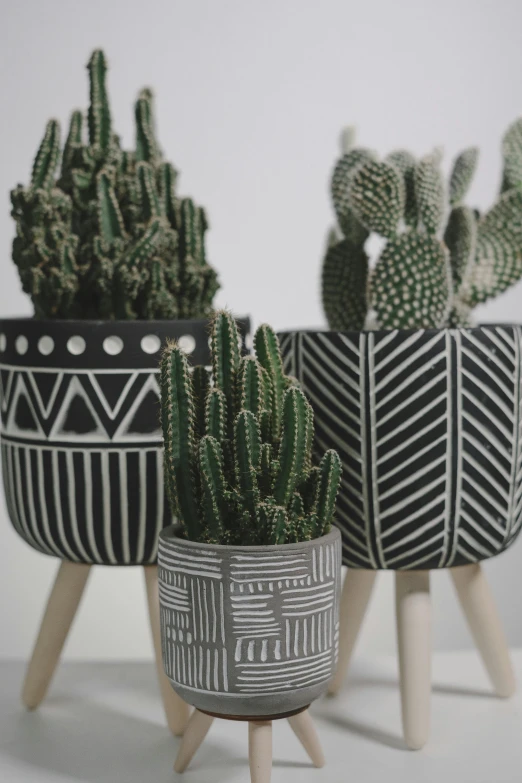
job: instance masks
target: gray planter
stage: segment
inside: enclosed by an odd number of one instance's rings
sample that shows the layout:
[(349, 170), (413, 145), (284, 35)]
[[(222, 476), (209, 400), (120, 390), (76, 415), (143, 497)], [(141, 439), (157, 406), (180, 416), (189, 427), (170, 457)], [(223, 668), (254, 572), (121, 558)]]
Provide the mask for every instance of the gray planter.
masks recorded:
[(178, 538), (176, 528), (172, 526), (163, 530), (160, 536), (158, 561), (159, 569), (161, 631), (164, 668), (174, 688), (183, 699), (197, 708), (217, 714), (243, 717), (279, 715), (304, 708), (325, 691), (335, 668), (337, 657), (341, 551), (341, 535), (336, 528), (322, 538), (297, 544), (239, 547), (202, 544)]

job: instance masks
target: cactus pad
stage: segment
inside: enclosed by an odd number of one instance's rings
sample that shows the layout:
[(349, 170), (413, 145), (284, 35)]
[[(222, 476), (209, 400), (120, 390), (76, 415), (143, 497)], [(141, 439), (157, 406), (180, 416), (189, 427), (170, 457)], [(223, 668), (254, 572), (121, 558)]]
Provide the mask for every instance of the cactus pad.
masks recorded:
[(443, 325), (448, 314), (450, 290), (450, 276), (447, 250), (443, 245), (432, 237), (413, 234), (404, 234), (388, 242), (379, 259), (370, 280), (371, 302), (377, 313), (379, 321), (383, 328), (397, 329), (420, 328), (435, 328)]
[(405, 195), (404, 183), (400, 173), (392, 164), (375, 161), (369, 161), (356, 169), (351, 178), (350, 191), (350, 205), (358, 220), (370, 231), (374, 231), (386, 237), (392, 237), (397, 231), (399, 222), (404, 213)]
[(367, 300), (368, 259), (363, 247), (354, 246), (350, 241), (345, 239), (329, 247), (323, 264), (322, 277), (322, 300), (326, 316), (331, 329), (340, 330), (361, 330), (364, 326), (368, 306)]
[(415, 195), (415, 172), (416, 162), (414, 156), (406, 150), (398, 150), (391, 153), (387, 156), (386, 161), (390, 163), (398, 169), (402, 175), (404, 180), (405, 194), (404, 217), (406, 224), (411, 226), (415, 226), (417, 219), (417, 213)]
[(472, 147), (465, 150), (457, 156), (453, 165), (449, 183), (449, 202), (451, 206), (459, 205), (466, 195), (476, 170), (479, 155), (479, 151), (477, 147)]
[(452, 208), (444, 234), (444, 241), (449, 251), (454, 290), (458, 291), (467, 270), (472, 264), (475, 256), (476, 247), (477, 223), (473, 210), (465, 206), (459, 206)]
[(512, 188), (522, 188), (522, 118), (519, 118), (509, 127), (503, 139), (502, 148), (504, 163), (502, 190), (505, 191)]
[(419, 217), (426, 232), (431, 235), (437, 234), (441, 227), (444, 214), (444, 188), (440, 166), (440, 159), (436, 152), (422, 159), (417, 165), (415, 171), (415, 198)]
[(503, 292), (522, 277), (522, 189), (514, 189), (504, 193), (497, 204), (481, 219), (478, 225), (476, 258), (469, 276), (463, 285), (462, 298), (469, 306), (473, 306)]

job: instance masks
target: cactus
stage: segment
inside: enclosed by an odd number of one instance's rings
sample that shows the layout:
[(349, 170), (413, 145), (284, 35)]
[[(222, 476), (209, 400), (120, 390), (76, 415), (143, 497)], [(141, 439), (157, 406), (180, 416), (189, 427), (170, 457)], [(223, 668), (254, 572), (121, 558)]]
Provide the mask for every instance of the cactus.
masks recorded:
[(122, 150), (117, 136), (113, 132), (106, 82), (107, 65), (103, 52), (97, 49), (89, 60), (90, 104), (87, 117), (88, 143), (83, 142), (83, 117), (80, 111), (73, 112), (62, 154), (59, 176), (56, 176), (60, 155), (60, 127), (55, 119), (49, 122), (35, 160), (29, 185), (16, 187), (11, 193), (12, 213), (16, 223), (16, 236), (13, 243), (13, 259), (18, 267), (23, 289), (33, 299), (36, 317), (49, 318), (155, 319), (207, 317), (211, 312), (213, 297), (219, 287), (215, 271), (208, 265), (205, 254), (205, 236), (207, 221), (204, 211), (189, 198), (179, 199), (175, 194), (176, 172), (170, 163), (163, 161), (154, 130), (152, 93), (147, 88), (141, 91), (135, 104), (136, 146), (134, 153)]
[[(330, 235), (322, 269), (322, 295), (324, 309), (330, 328), (338, 330), (359, 330), (373, 321), (381, 328), (406, 329), (469, 325), (472, 307), (504, 291), (522, 277), (522, 118), (508, 129), (503, 142), (504, 170), (500, 197), (484, 217), (463, 203), (477, 165), (478, 150), (473, 147), (465, 150), (455, 159), (447, 189), (441, 173), (441, 152), (437, 150), (418, 161), (404, 149), (393, 152), (381, 163), (370, 150), (354, 147), (354, 131), (343, 134), (341, 156), (335, 166), (331, 184), (331, 194), (338, 225)], [(366, 241), (371, 233), (380, 235), (382, 250), (371, 270), (365, 247)]]
[(161, 369), (161, 401), (165, 454), (164, 465), (167, 490), (173, 512), (188, 539), (212, 543), (248, 545), (284, 544), (323, 536), (331, 528), (341, 473), (340, 459), (335, 451), (326, 451), (318, 465), (314, 465), (312, 452), (313, 432), (312, 408), (301, 390), (284, 374), (278, 340), (268, 325), (260, 326), (255, 335), (255, 355), (241, 358), (238, 351), (239, 337), (234, 319), (226, 312), (218, 312), (214, 318), (211, 337), (212, 367), (210, 379), (204, 367), (191, 370), (183, 352), (175, 343), (169, 344), (163, 353)]

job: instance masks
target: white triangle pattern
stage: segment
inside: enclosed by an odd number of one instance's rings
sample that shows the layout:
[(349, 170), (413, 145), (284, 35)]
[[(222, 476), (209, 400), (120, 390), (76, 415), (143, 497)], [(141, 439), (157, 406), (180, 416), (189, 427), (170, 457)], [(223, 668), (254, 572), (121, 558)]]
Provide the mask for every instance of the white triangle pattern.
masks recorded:
[[(68, 441), (76, 443), (81, 442), (86, 442), (111, 441), (91, 402), (85, 390), (76, 375), (71, 380), (60, 409), (49, 436), (49, 440), (53, 440)], [(68, 413), (69, 408), (73, 400), (78, 395), (85, 403), (96, 425), (96, 429), (90, 432), (80, 434), (72, 432), (64, 431), (63, 427)]]
[(143, 434), (129, 432), (129, 427), (138, 409), (149, 391), (151, 391), (157, 395), (158, 399), (160, 398), (160, 391), (156, 376), (156, 374), (151, 374), (145, 383), (129, 410), (120, 424), (116, 433), (115, 432), (114, 440), (122, 442), (141, 442), (139, 441), (148, 442), (162, 438), (162, 434), (160, 426), (155, 432)]
[[(16, 381), (11, 408), (5, 430), (6, 435), (42, 440), (46, 437), (40, 425), (34, 406), (30, 397), (22, 374), (18, 374)], [(22, 396), (25, 398), (31, 411), (37, 430), (29, 429), (31, 430), (21, 429), (16, 422), (16, 413), (19, 400)]]

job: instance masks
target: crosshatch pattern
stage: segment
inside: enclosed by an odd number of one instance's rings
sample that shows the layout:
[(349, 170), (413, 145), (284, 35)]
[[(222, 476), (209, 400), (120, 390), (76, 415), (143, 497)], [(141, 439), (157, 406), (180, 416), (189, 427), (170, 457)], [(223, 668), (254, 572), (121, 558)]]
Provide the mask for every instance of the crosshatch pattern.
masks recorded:
[(171, 680), (186, 687), (209, 691), (244, 694), (272, 694), (313, 686), (329, 680), (336, 661), (338, 644), (338, 592), (340, 577), (340, 541), (338, 536), (311, 547), (292, 546), (289, 551), (277, 552), (273, 546), (253, 552), (236, 547), (225, 556), (222, 548), (203, 547), (161, 536), (158, 556), (164, 669)]

